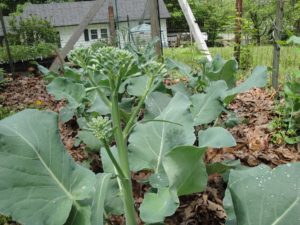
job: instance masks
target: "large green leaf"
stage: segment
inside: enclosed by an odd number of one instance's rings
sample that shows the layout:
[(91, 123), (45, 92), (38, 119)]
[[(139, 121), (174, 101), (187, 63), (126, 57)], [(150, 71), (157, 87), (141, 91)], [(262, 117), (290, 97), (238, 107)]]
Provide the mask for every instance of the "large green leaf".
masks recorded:
[(169, 179), (169, 184), (171, 189), (175, 191), (179, 196), (184, 195), (190, 194), (203, 191), (205, 189), (207, 182), (207, 176), (205, 164), (203, 161), (203, 157), (206, 151), (206, 148), (199, 148), (192, 146), (181, 146), (175, 148), (164, 158), (163, 163), (164, 168), (167, 175)]
[(66, 99), (68, 103), (68, 105), (61, 110), (60, 115), (62, 122), (66, 122), (70, 120), (75, 114), (77, 109), (81, 106), (84, 98), (85, 98), (86, 94), (85, 89), (83, 84), (73, 82), (71, 79), (60, 77), (58, 77), (53, 80), (47, 87), (47, 89), (48, 93), (54, 96), (56, 100), (61, 100)]
[(85, 90), (84, 85), (77, 83), (72, 82), (70, 79), (69, 79), (61, 77), (54, 79), (47, 87), (47, 92), (48, 90), (49, 94), (54, 95), (56, 100), (60, 100), (65, 99), (67, 100), (70, 107), (74, 107), (75, 108), (79, 106), (85, 96)]
[(106, 213), (114, 215), (120, 215), (124, 213), (124, 209), (123, 200), (122, 201), (123, 196), (120, 191), (121, 186), (118, 182), (118, 179), (116, 178), (112, 179), (111, 179), (108, 185), (105, 202), (105, 209)]
[(236, 142), (234, 138), (229, 131), (221, 127), (210, 127), (212, 128), (207, 128), (209, 129), (199, 131), (198, 137), (199, 139), (199, 147), (203, 148), (204, 147), (220, 148), (225, 147), (231, 147), (236, 145)]
[(190, 76), (192, 71), (191, 67), (190, 67), (187, 65), (181, 62), (179, 62), (170, 58), (167, 58), (165, 62), (166, 66), (167, 69), (170, 70), (177, 70), (183, 75)]
[(92, 208), (91, 225), (104, 225), (103, 215), (104, 213), (104, 205), (110, 180), (112, 176), (111, 174), (99, 174), (98, 176), (97, 174), (96, 190), (94, 198), (93, 196)]
[(99, 151), (102, 145), (98, 138), (95, 137), (92, 131), (83, 130), (78, 132), (78, 136), (87, 146), (90, 150), (95, 151)]
[(206, 68), (206, 72), (204, 74), (209, 80), (213, 81), (224, 80), (229, 88), (231, 88), (235, 87), (236, 78), (235, 76), (237, 72), (238, 66), (238, 65), (237, 61), (233, 59), (229, 60), (224, 60), (219, 56), (217, 56), (213, 61), (211, 66), (209, 67), (211, 68)]
[(152, 169), (158, 172), (162, 166), (161, 164), (164, 156), (176, 146), (185, 145), (190, 145), (194, 143), (195, 139), (192, 117), (189, 111), (190, 102), (187, 97), (179, 93), (177, 93), (167, 106), (155, 120), (160, 120), (158, 121), (152, 121), (145, 123), (138, 123), (129, 138), (129, 150), (130, 164), (133, 170), (136, 171), (144, 169)]
[(141, 218), (144, 222), (149, 224), (154, 223), (158, 223), (163, 221), (165, 217), (170, 216), (174, 214), (179, 205), (179, 200), (176, 194), (172, 194), (172, 192), (167, 188), (163, 188), (158, 190), (158, 193), (146, 193), (143, 201), (140, 207), (140, 214)]
[(7, 215), (10, 215), (16, 220), (24, 225), (61, 225), (65, 223), (73, 206), (72, 212), (76, 211), (78, 215), (73, 222), (68, 224), (76, 224), (76, 218), (86, 218), (89, 214), (81, 205), (80, 200), (88, 200), (91, 196), (94, 188), (95, 178), (94, 174), (90, 171), (76, 164), (66, 151), (60, 139), (58, 128), (58, 117), (55, 113), (47, 112), (40, 112), (37, 110), (25, 110), (1, 121), (0, 128), (0, 212)]
[(146, 88), (149, 78), (148, 76), (144, 75), (145, 76), (141, 76), (127, 79), (125, 82), (127, 87), (127, 90), (128, 94), (135, 96), (142, 96), (144, 93), (146, 89)]
[[(100, 152), (102, 165), (103, 167), (104, 172), (107, 173), (117, 174), (116, 171), (116, 170), (105, 148), (103, 147)], [(116, 147), (115, 145), (111, 147), (110, 148), (111, 152), (113, 156), (114, 156), (117, 161), (119, 161), (118, 154), (118, 152)]]
[(79, 225), (86, 224), (91, 225), (91, 208), (89, 202), (81, 202), (79, 206), (75, 207), (76, 206), (72, 206), (72, 209), (68, 218), (68, 219), (64, 225)]
[[(124, 212), (123, 205), (122, 195), (120, 191), (121, 186), (120, 185), (120, 181), (117, 180), (119, 179), (115, 177), (114, 179), (111, 179), (108, 185), (108, 190), (106, 194), (105, 207), (107, 213), (110, 213), (114, 215), (120, 215)], [(103, 167), (104, 172), (106, 173), (117, 174), (116, 170), (114, 166), (109, 157), (105, 148), (102, 148), (100, 153), (101, 155), (101, 159)], [(112, 146), (114, 147), (111, 147), (111, 151), (116, 160), (119, 161), (118, 156), (118, 152), (116, 146)]]
[(206, 93), (200, 94), (196, 94), (192, 96), (191, 97), (192, 107), (191, 105), (191, 110), (194, 120), (194, 124), (195, 126), (209, 123), (216, 119), (221, 113), (223, 109), (223, 106), (220, 100), (221, 95), (223, 94), (226, 89), (227, 91), (227, 86), (225, 82), (226, 81), (220, 81), (214, 82), (207, 88)]
[(226, 98), (235, 95), (239, 93), (245, 92), (252, 88), (257, 87), (262, 87), (266, 86), (268, 80), (267, 67), (263, 66), (257, 66), (253, 71), (252, 73), (243, 83), (236, 87), (226, 91), (223, 93), (222, 98), (227, 104)]
[(161, 114), (165, 107), (167, 106), (171, 99), (171, 97), (167, 94), (159, 92), (154, 92), (147, 96), (147, 97), (145, 101), (146, 109), (145, 115), (144, 119), (153, 119)]
[(96, 112), (100, 114), (101, 115), (105, 115), (110, 114), (111, 110), (110, 107), (105, 104), (101, 98), (97, 95), (95, 95), (95, 97), (91, 103), (91, 107), (86, 111), (89, 112)]
[(224, 202), (225, 207), (230, 219), (227, 224), (250, 225), (278, 225), (299, 224), (300, 218), (300, 173), (300, 163), (295, 163), (284, 165), (272, 169), (264, 165), (249, 169), (243, 170), (232, 170), (230, 174), (227, 192)]

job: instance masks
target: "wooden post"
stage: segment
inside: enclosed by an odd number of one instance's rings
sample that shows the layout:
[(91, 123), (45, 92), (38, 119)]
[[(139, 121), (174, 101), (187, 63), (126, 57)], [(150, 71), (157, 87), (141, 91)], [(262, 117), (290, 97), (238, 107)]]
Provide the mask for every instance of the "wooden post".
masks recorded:
[(158, 0), (150, 0), (150, 8), (151, 26), (151, 33), (152, 39), (157, 38), (159, 38), (159, 42), (156, 43), (155, 47), (157, 55), (160, 56), (162, 55), (161, 43), (160, 34), (159, 17), (158, 9), (159, 5), (158, 4)]
[(243, 1), (241, 0), (236, 0), (236, 12), (235, 25), (236, 23), (235, 32), (235, 41), (234, 52), (234, 56), (239, 63), (240, 61), (241, 43), (242, 31), (242, 19), (243, 5)]
[(279, 72), (280, 52), (280, 44), (277, 42), (281, 40), (282, 29), (283, 27), (283, 20), (284, 4), (284, 0), (277, 0), (276, 3), (276, 16), (275, 20), (273, 38), (274, 44), (273, 61), (272, 80), (272, 85), (275, 90), (278, 90), (279, 86)]
[(110, 0), (108, 8), (108, 17), (109, 23), (110, 39), (110, 43), (114, 46), (116, 46), (116, 32), (115, 25), (114, 12), (114, 8), (112, 2), (112, 0)]
[(178, 1), (183, 12), (188, 23), (190, 30), (191, 30), (198, 47), (198, 49), (204, 53), (208, 60), (208, 61), (212, 61), (212, 58), (205, 41), (204, 38), (203, 34), (202, 34), (200, 29), (196, 21), (189, 4), (187, 0), (178, 0)]
[[(63, 59), (67, 56), (67, 54), (71, 51), (83, 32), (84, 30), (92, 20), (96, 14), (100, 9), (105, 1), (106, 0), (97, 0), (92, 6), (91, 8), (80, 24), (76, 29), (64, 47), (61, 51), (60, 54)], [(58, 57), (56, 57), (50, 68), (51, 71), (53, 71), (57, 72), (60, 66), (60, 61)]]
[(15, 78), (15, 70), (12, 57), (9, 44), (7, 37), (7, 35), (4, 19), (2, 10), (0, 7), (0, 17), (2, 29), (3, 31), (5, 44), (6, 48), (9, 61), (11, 73), (12, 73), (12, 77)]

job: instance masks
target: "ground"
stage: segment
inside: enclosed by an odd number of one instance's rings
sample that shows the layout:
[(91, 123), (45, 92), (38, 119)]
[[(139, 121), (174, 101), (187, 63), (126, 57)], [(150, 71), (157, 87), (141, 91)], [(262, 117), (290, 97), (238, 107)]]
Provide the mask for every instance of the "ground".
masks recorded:
[[(271, 134), (268, 128), (270, 122), (274, 116), (274, 110), (276, 94), (269, 89), (252, 89), (251, 91), (238, 95), (230, 107), (243, 122), (229, 130), (237, 140), (237, 146), (233, 148), (213, 149), (209, 149), (206, 155), (206, 162), (209, 163), (219, 162), (225, 160), (240, 160), (242, 164), (252, 167), (264, 163), (272, 167), (289, 162), (300, 161), (300, 151), (299, 146), (288, 145), (284, 144), (278, 145), (273, 144), (271, 140)], [(194, 224), (209, 225), (218, 225), (225, 224), (226, 214), (223, 208), (222, 201), (226, 187), (226, 184), (221, 176), (216, 174), (210, 174), (208, 184), (205, 192), (192, 195), (181, 198), (181, 205), (177, 211), (176, 214), (166, 219), (165, 224), (174, 225), (190, 225)], [(56, 101), (46, 92), (44, 81), (40, 76), (19, 76), (15, 81), (9, 80), (0, 92), (0, 108), (8, 114), (27, 108), (36, 108), (55, 111), (58, 112), (65, 103)], [(75, 148), (74, 143), (78, 128), (75, 122), (72, 121), (66, 124), (59, 124), (62, 140), (66, 148), (76, 161), (80, 163), (90, 163), (92, 170), (96, 172), (101, 171), (101, 162), (98, 155), (85, 152), (83, 144)], [(135, 180), (145, 177), (148, 173), (133, 174), (135, 198), (137, 204), (141, 203), (146, 186), (137, 183)], [(113, 217), (110, 224), (124, 224), (123, 217)]]

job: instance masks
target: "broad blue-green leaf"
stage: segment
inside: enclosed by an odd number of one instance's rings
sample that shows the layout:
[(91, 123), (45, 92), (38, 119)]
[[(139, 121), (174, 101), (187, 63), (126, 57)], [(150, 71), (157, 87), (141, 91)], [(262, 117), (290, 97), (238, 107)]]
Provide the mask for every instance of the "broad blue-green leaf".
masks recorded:
[(149, 95), (148, 96), (145, 101), (146, 108), (145, 117), (146, 121), (148, 119), (153, 119), (161, 114), (164, 109), (169, 103), (171, 99), (171, 97), (167, 94), (159, 92), (154, 92)]
[(186, 86), (183, 82), (180, 82), (176, 84), (169, 87), (172, 91), (174, 93), (180, 92), (181, 93), (187, 96), (191, 96), (191, 94)]
[(119, 92), (122, 93), (126, 90), (125, 89), (127, 90), (128, 94), (135, 96), (142, 96), (145, 92), (147, 84), (149, 77), (145, 75), (143, 76), (139, 76), (126, 79), (126, 81), (122, 83), (121, 87)]
[[(276, 225), (299, 224), (300, 218), (300, 173), (300, 163), (294, 163), (292, 164), (282, 165), (272, 169), (264, 165), (249, 169), (243, 170), (232, 170), (230, 173), (226, 197), (225, 198), (224, 203), (227, 213), (229, 209), (231, 213), (229, 219), (228, 224), (248, 225)], [(230, 198), (232, 199), (231, 204), (230, 203)], [(235, 217), (232, 213), (235, 212)], [(234, 223), (235, 218), (236, 218), (236, 223)]]
[[(161, 122), (156, 122), (138, 123), (129, 138), (129, 150), (130, 164), (133, 170), (136, 171), (144, 169), (153, 169), (156, 173), (160, 171), (162, 161), (165, 155), (175, 147), (182, 145), (190, 145), (194, 143), (195, 139), (192, 117), (189, 111), (190, 102), (187, 97), (179, 93), (177, 93), (158, 117), (153, 120), (160, 120)], [(161, 121), (170, 121), (168, 122), (163, 122)], [(177, 124), (183, 124), (181, 126)]]
[(240, 160), (224, 160), (226, 161), (211, 163), (206, 165), (206, 168), (208, 175), (215, 174), (215, 173), (222, 174), (226, 172), (231, 169), (241, 166), (241, 164)]
[(94, 174), (90, 171), (76, 164), (66, 151), (60, 139), (58, 128), (58, 117), (55, 113), (47, 112), (41, 112), (37, 110), (25, 110), (1, 121), (0, 124), (0, 171), (0, 212), (7, 215), (10, 215), (16, 220), (24, 225), (39, 225), (43, 224), (52, 225), (61, 225), (65, 223), (70, 213), (72, 207), (79, 213), (77, 218), (85, 218), (88, 214), (86, 210), (82, 210), (81, 200), (86, 200), (90, 199), (94, 188), (95, 180)]
[(87, 146), (90, 150), (95, 151), (99, 151), (101, 147), (101, 143), (98, 138), (95, 137), (91, 131), (87, 131), (83, 130), (85, 131), (80, 131), (78, 132), (78, 136)]
[(108, 185), (105, 202), (105, 209), (106, 213), (114, 215), (120, 215), (124, 213), (124, 207), (122, 197), (122, 195), (120, 191), (120, 187), (117, 178), (113, 178), (115, 179), (111, 179)]
[(257, 87), (262, 87), (266, 86), (268, 80), (267, 67), (263, 66), (257, 66), (253, 71), (251, 75), (241, 84), (238, 86), (223, 93), (222, 98), (226, 103), (226, 99), (225, 98), (232, 96), (239, 93), (245, 92), (252, 88)]
[(140, 77), (130, 78), (128, 79), (129, 83), (128, 81), (127, 91), (130, 95), (137, 96), (142, 96), (145, 92), (147, 84), (149, 77), (147, 76), (138, 76)]
[(49, 69), (39, 64), (37, 64), (38, 69), (44, 76), (43, 78), (48, 81), (51, 81), (56, 78), (60, 76), (60, 75), (54, 72), (50, 71), (49, 70)]
[(203, 157), (206, 151), (206, 148), (199, 148), (192, 146), (182, 146), (174, 148), (170, 153), (169, 152), (166, 156), (163, 161), (163, 166), (167, 175), (169, 179), (170, 185), (171, 190), (174, 190), (179, 196), (186, 195), (194, 193), (203, 191), (205, 189), (207, 182), (207, 176), (205, 164), (203, 160)]
[(235, 87), (236, 78), (235, 76), (237, 72), (238, 66), (238, 65), (237, 61), (233, 59), (229, 60), (224, 60), (219, 56), (214, 59), (210, 68), (206, 68), (207, 72), (204, 74), (209, 80), (213, 81), (224, 80), (229, 88), (231, 88)]
[(61, 122), (65, 123), (66, 122), (67, 122), (72, 119), (76, 112), (76, 108), (72, 108), (72, 107), (67, 106), (63, 108), (62, 108), (59, 113), (59, 115)]
[(89, 202), (81, 202), (79, 205), (79, 207), (72, 206), (72, 208), (69, 216), (68, 219), (64, 225), (74, 225), (91, 224), (91, 208), (89, 204)]
[(91, 106), (87, 111), (88, 112), (97, 112), (101, 115), (105, 115), (110, 114), (111, 110), (110, 109), (103, 101), (98, 95), (96, 95), (94, 100), (92, 101)]
[(94, 198), (93, 196), (92, 208), (91, 225), (103, 225), (105, 224), (103, 219), (104, 209), (104, 205), (110, 180), (112, 175), (105, 173), (107, 174), (103, 174), (97, 175), (96, 190)]
[(66, 99), (68, 102), (69, 107), (76, 108), (80, 105), (82, 101), (85, 96), (85, 89), (83, 85), (78, 83), (75, 83), (68, 79), (66, 78), (60, 77), (55, 79), (47, 86), (47, 90), (49, 94), (54, 95), (56, 100), (59, 100)]
[(190, 97), (192, 103), (191, 110), (194, 120), (194, 124), (195, 126), (209, 123), (216, 119), (221, 113), (223, 109), (223, 106), (220, 100), (221, 95), (222, 95), (227, 88), (225, 81), (216, 81), (218, 82), (214, 82), (207, 88), (206, 93), (202, 94), (196, 94)]
[(170, 216), (174, 214), (179, 205), (179, 200), (176, 194), (171, 193), (171, 191), (167, 188), (163, 188), (158, 190), (158, 193), (146, 193), (144, 197), (144, 201), (142, 203), (140, 207), (140, 214), (141, 218), (144, 222), (149, 224), (154, 223), (163, 222), (165, 217)]
[[(107, 190), (106, 194), (105, 205), (105, 209), (106, 213), (114, 215), (120, 215), (124, 213), (122, 195), (120, 191), (120, 184), (117, 178), (115, 177), (109, 181)], [(101, 153), (100, 151), (102, 164), (103, 165), (103, 169), (105, 173), (116, 174), (116, 170), (113, 165), (108, 155), (106, 150), (103, 148), (101, 148)], [(111, 151), (114, 156), (118, 162), (118, 154), (116, 146), (112, 146), (114, 147), (111, 147)]]
[(178, 70), (181, 74), (188, 76), (191, 74), (192, 70), (189, 66), (181, 62), (176, 61), (170, 58), (167, 58), (165, 64), (166, 64), (166, 68), (169, 70), (173, 70), (174, 69)]
[(76, 82), (80, 82), (81, 76), (81, 74), (79, 73), (80, 72), (74, 69), (69, 67), (65, 67), (64, 70), (64, 77), (68, 78)]
[[(105, 148), (101, 148), (101, 153), (100, 151), (101, 156), (101, 160), (104, 172), (107, 173), (116, 174), (116, 170), (110, 158), (109, 157)], [(117, 161), (119, 161), (118, 154), (118, 152), (116, 146), (112, 146), (110, 149), (113, 155)]]
[(199, 143), (199, 147), (203, 148), (204, 147), (218, 148), (227, 147), (231, 147), (236, 145), (236, 142), (234, 138), (229, 131), (221, 127), (210, 127), (212, 128), (207, 128), (209, 129), (199, 131), (198, 135)]
[(151, 186), (151, 187), (159, 189), (159, 188), (168, 187), (169, 185), (169, 180), (164, 170), (161, 170), (160, 172), (152, 174), (149, 178), (149, 182)]

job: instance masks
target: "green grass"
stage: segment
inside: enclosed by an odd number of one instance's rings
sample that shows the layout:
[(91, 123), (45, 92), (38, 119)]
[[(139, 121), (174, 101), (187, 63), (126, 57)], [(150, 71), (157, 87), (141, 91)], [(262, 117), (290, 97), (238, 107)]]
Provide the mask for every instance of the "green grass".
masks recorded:
[[(280, 69), (280, 74), (282, 78), (299, 70), (300, 64), (300, 49), (295, 47), (289, 46), (284, 46), (281, 48)], [(199, 50), (198, 50), (193, 46), (189, 47), (181, 48), (174, 48), (164, 49), (164, 56), (172, 58), (190, 65), (194, 67), (198, 64), (197, 62), (202, 56)], [(250, 67), (253, 68), (258, 65), (263, 65), (267, 66), (272, 67), (273, 50), (273, 46), (252, 46), (248, 48), (250, 48), (250, 52), (253, 58), (252, 62)], [(233, 47), (216, 47), (214, 48), (209, 48), (210, 51), (213, 57), (219, 54), (225, 59), (229, 59), (233, 58)]]

